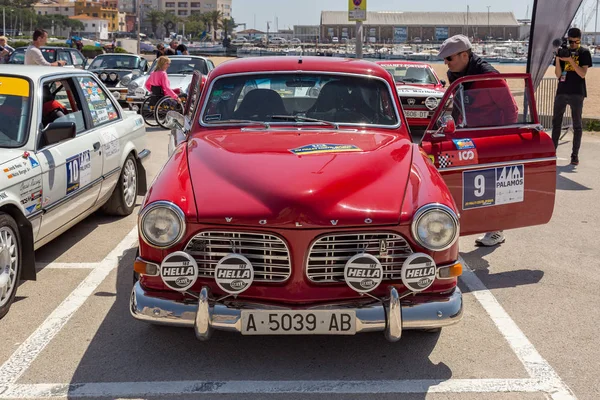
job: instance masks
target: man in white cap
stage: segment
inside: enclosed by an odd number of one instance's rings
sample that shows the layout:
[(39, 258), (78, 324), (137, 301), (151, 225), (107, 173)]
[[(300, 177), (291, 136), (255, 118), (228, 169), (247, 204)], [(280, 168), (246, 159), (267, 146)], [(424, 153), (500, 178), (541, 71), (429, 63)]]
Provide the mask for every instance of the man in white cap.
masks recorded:
[[(465, 92), (471, 92), (464, 95), (470, 100), (464, 104), (465, 114), (469, 116), (468, 121), (469, 127), (484, 126), (499, 126), (518, 122), (518, 108), (505, 81), (501, 80), (495, 81), (479, 81), (465, 84)], [(448, 68), (447, 74), (450, 84), (463, 76), (498, 73), (495, 68), (472, 52), (470, 40), (465, 35), (455, 35), (444, 41), (439, 50), (438, 57), (443, 59)], [(476, 240), (476, 244), (482, 246), (493, 246), (503, 243), (505, 239), (503, 231), (487, 232)], [(462, 119), (461, 115), (452, 115), (457, 119)]]

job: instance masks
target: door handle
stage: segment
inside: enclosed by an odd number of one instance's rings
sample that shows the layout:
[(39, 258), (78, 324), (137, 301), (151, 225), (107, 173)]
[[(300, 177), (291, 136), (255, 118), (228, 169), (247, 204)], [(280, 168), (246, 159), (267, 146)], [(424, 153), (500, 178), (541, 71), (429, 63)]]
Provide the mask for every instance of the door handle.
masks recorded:
[(100, 148), (100, 142), (97, 142), (93, 144), (93, 147), (94, 151), (98, 151)]

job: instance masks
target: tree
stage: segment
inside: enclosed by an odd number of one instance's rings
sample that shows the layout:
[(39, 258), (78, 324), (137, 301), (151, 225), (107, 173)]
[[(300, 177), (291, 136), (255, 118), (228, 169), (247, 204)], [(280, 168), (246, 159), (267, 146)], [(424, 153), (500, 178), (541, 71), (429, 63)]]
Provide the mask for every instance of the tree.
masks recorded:
[(212, 27), (212, 17), (210, 12), (206, 12), (208, 13), (202, 13), (200, 16), (200, 18), (204, 25), (206, 31), (209, 32), (211, 31)]
[(170, 12), (165, 12), (164, 14), (164, 18), (162, 22), (165, 29), (166, 35), (166, 37), (170, 37), (171, 31), (176, 25), (179, 19), (173, 14), (169, 13)]
[[(152, 31), (155, 37), (157, 37), (157, 32), (159, 24), (165, 19), (165, 13), (155, 10), (151, 10), (146, 14), (146, 18), (150, 20), (151, 26)], [(169, 33), (168, 31), (167, 29), (167, 33)]]
[(234, 30), (238, 26), (235, 22), (233, 18), (233, 17), (229, 18), (226, 18), (222, 19), (221, 26), (224, 32), (224, 41), (227, 40), (228, 36), (232, 35)]
[(207, 13), (210, 15), (212, 27), (213, 29), (213, 40), (217, 42), (217, 31), (220, 25), (220, 22), (223, 16), (222, 12), (217, 10), (218, 11), (214, 11)]
[(196, 38), (200, 36), (205, 29), (205, 25), (202, 19), (200, 14), (191, 14), (187, 19), (185, 24), (185, 28), (187, 33), (191, 34), (192, 38)]

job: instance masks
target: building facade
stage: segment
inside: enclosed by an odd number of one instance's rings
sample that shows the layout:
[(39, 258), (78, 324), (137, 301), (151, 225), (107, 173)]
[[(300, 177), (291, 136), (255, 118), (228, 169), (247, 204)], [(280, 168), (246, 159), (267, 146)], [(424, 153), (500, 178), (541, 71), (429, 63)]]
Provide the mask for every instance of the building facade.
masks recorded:
[(314, 42), (318, 40), (320, 36), (320, 25), (294, 25), (293, 29), (294, 31), (294, 37), (300, 39), (304, 43), (310, 43)]
[(91, 17), (86, 15), (79, 15), (70, 17), (72, 19), (78, 20), (82, 22), (84, 26), (84, 31), (81, 32), (83, 35), (91, 39), (100, 40), (107, 40), (108, 36), (109, 28), (108, 28), (110, 21), (105, 19), (95, 17)]
[[(363, 41), (374, 43), (437, 42), (457, 34), (467, 35), (475, 41), (490, 38), (498, 40), (518, 40), (521, 36), (521, 24), (517, 21), (512, 12), (473, 13), (457, 12), (367, 12), (367, 20), (363, 22)], [(320, 34), (322, 42), (331, 42), (335, 36), (341, 41), (345, 39), (352, 39), (356, 37), (356, 23), (348, 21), (348, 13), (344, 11), (322, 11), (321, 16)]]

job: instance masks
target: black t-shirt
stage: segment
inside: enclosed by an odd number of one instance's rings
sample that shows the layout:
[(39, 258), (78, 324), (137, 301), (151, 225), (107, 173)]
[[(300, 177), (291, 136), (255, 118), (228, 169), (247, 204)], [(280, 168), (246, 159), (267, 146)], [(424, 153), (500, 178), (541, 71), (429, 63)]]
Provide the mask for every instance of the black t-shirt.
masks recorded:
[(175, 55), (177, 54), (175, 49), (174, 49), (170, 47), (165, 51), (165, 55)]
[(178, 54), (183, 54), (188, 51), (187, 47), (183, 44), (179, 44), (176, 48), (177, 55)]
[[(557, 94), (570, 94), (587, 96), (587, 93), (585, 79), (579, 76), (571, 65), (560, 60), (561, 71), (566, 72), (566, 78), (563, 82), (560, 78), (557, 89)], [(572, 50), (571, 54), (577, 65), (581, 67), (587, 66), (592, 68), (592, 59), (591, 54), (587, 48), (580, 47), (576, 50)]]

